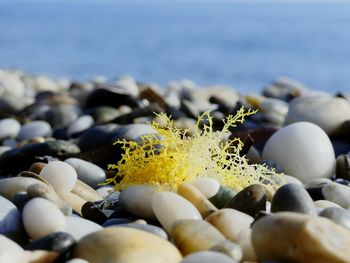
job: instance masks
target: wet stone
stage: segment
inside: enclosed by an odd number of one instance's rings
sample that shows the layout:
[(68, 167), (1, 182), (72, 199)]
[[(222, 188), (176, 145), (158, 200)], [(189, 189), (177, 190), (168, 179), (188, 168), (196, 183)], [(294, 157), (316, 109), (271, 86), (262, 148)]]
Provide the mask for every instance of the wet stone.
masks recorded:
[(278, 189), (273, 197), (271, 205), (271, 212), (288, 211), (292, 211), (301, 213), (312, 214), (316, 214), (316, 210), (313, 201), (308, 193), (305, 189), (300, 186), (296, 184), (287, 184), (282, 186)]
[(226, 204), (226, 208), (231, 208), (245, 213), (254, 217), (258, 212), (262, 210), (266, 210), (266, 204), (267, 198), (264, 187), (258, 184), (254, 184), (245, 188), (241, 191), (237, 193), (237, 195), (233, 197), (233, 199)]

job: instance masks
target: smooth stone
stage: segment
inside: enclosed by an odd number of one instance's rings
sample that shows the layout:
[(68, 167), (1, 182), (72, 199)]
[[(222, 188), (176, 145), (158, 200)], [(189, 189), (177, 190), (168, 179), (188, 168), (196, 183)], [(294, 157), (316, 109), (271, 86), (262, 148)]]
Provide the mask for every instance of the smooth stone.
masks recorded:
[(321, 128), (314, 124), (306, 122), (299, 122), (284, 127), (279, 130), (270, 137), (266, 143), (263, 150), (262, 158), (266, 160), (272, 160), (283, 169), (286, 174), (293, 176), (305, 183), (306, 182), (316, 178), (328, 178), (332, 176), (335, 168), (335, 157), (333, 148), (330, 140), (325, 132)]
[(21, 212), (23, 209), (23, 208), (28, 201), (32, 199), (26, 192), (17, 192), (14, 196), (12, 201), (11, 201)]
[(93, 126), (94, 122), (94, 119), (89, 115), (84, 115), (82, 116), (81, 116), (76, 120), (71, 123), (67, 128), (67, 133), (70, 137), (83, 132), (84, 131)]
[(222, 253), (221, 253), (214, 251), (202, 251), (194, 253), (193, 253), (185, 257), (180, 263), (214, 263), (212, 262), (219, 263), (236, 263), (239, 261), (234, 261), (233, 259)]
[(325, 218), (308, 215), (292, 212), (281, 212), (270, 216), (263, 217), (254, 223), (252, 233), (252, 240), (258, 260), (278, 260), (292, 262), (306, 262), (323, 263), (327, 262), (342, 263), (348, 262), (350, 257), (350, 231), (345, 228), (334, 223), (330, 220)]
[(82, 208), (87, 201), (83, 199), (79, 196), (71, 192), (60, 192), (59, 195), (64, 201), (72, 207), (74, 211), (80, 215), (82, 215)]
[(350, 205), (350, 187), (340, 184), (331, 182), (327, 184), (325, 184), (322, 188), (322, 193), (325, 199), (329, 201), (333, 202), (339, 205), (344, 208), (348, 208)]
[(66, 230), (63, 232), (69, 233), (74, 239), (78, 241), (82, 238), (92, 233), (99, 231), (104, 228), (99, 225), (89, 220), (76, 216), (68, 216), (70, 217), (66, 217), (67, 225)]
[(350, 178), (350, 157), (349, 155), (341, 154), (343, 155), (339, 155), (336, 160), (336, 178), (340, 178), (349, 180)]
[(267, 198), (266, 194), (265, 189), (264, 187), (258, 184), (254, 184), (245, 188), (239, 192), (226, 205), (226, 208), (231, 208), (240, 211), (249, 215), (253, 217), (260, 211), (265, 211), (266, 209), (266, 204)]
[(258, 261), (257, 256), (255, 252), (251, 238), (251, 236), (248, 237), (238, 242), (242, 250), (243, 257), (242, 261), (245, 262), (256, 262)]
[(340, 98), (329, 96), (322, 95), (320, 96), (307, 96), (295, 99), (290, 104), (289, 111), (286, 118), (285, 124), (289, 124), (297, 122), (304, 121), (310, 122), (315, 124), (322, 128), (327, 134), (331, 135), (336, 133), (341, 124), (345, 121), (350, 119), (350, 103), (342, 98)]
[(62, 232), (57, 232), (50, 234), (38, 239), (32, 241), (23, 247), (27, 250), (44, 250), (53, 251), (57, 252), (61, 254), (69, 249), (75, 244), (75, 240), (70, 234)]
[(28, 235), (33, 239), (37, 239), (52, 233), (65, 230), (67, 224), (64, 215), (54, 204), (47, 200), (42, 198), (34, 198), (25, 205), (23, 209), (22, 216), (24, 227)]
[(234, 243), (227, 240), (224, 240), (211, 248), (210, 250), (222, 253), (228, 256), (234, 260), (238, 262), (241, 262), (243, 257), (243, 253), (241, 248), (240, 245)]
[(152, 198), (155, 193), (155, 189), (150, 186), (146, 185), (135, 185), (126, 188), (120, 193), (119, 198), (120, 205), (126, 210), (130, 213), (143, 218), (154, 219), (155, 217), (152, 206)]
[(17, 138), (20, 140), (27, 140), (31, 139), (35, 137), (47, 137), (51, 135), (52, 131), (50, 124), (44, 121), (33, 121), (31, 122), (26, 124), (22, 126), (20, 131), (18, 134)]
[(65, 103), (63, 104), (60, 103), (59, 105), (50, 106), (47, 111), (43, 114), (44, 116), (38, 118), (46, 120), (55, 129), (60, 129), (65, 128), (73, 122), (79, 117), (81, 113), (81, 109), (75, 105), (69, 105)]
[(77, 181), (77, 174), (74, 168), (70, 165), (64, 162), (60, 161), (54, 161), (49, 163), (44, 167), (40, 173), (40, 176), (47, 180), (53, 187), (57, 192), (70, 192), (74, 187)]
[(312, 199), (304, 188), (297, 184), (287, 184), (282, 186), (278, 189), (273, 197), (271, 204), (271, 212), (290, 211), (308, 214), (317, 214), (315, 206)]
[(220, 186), (219, 182), (216, 180), (212, 178), (201, 177), (203, 178), (198, 178), (190, 182), (195, 187), (202, 192), (202, 193), (206, 198), (210, 198), (214, 196), (218, 193)]
[(99, 263), (113, 262), (114, 263), (139, 263), (140, 259), (144, 263), (177, 263), (181, 261), (182, 257), (177, 248), (169, 242), (153, 234), (148, 233), (144, 231), (128, 228), (110, 227), (89, 235), (80, 240), (74, 249), (73, 256), (84, 259), (90, 262)]
[(168, 240), (168, 236), (166, 232), (161, 228), (153, 225), (136, 223), (137, 221), (132, 222), (134, 223), (127, 223), (110, 225), (110, 226), (117, 227), (123, 227), (132, 228), (140, 230), (145, 231), (158, 236), (162, 238), (163, 239)]
[(213, 213), (208, 217), (206, 219), (209, 223), (216, 227), (226, 238), (234, 242), (237, 242), (246, 238), (250, 236), (250, 227), (254, 220), (253, 217), (250, 216), (237, 210), (226, 208)]
[(346, 209), (344, 209), (340, 207), (327, 207), (329, 208), (325, 208), (319, 213), (319, 217), (320, 216), (328, 218), (337, 224), (338, 224), (350, 230), (350, 211)]
[(5, 236), (16, 241), (21, 241), (21, 237), (22, 237), (24, 232), (23, 229), (22, 223), (21, 214), (17, 207), (11, 202), (7, 199), (1, 196), (0, 197), (0, 234)]
[(83, 199), (90, 202), (95, 202), (103, 200), (103, 198), (91, 187), (82, 181), (78, 179), (74, 187), (71, 192), (77, 195)]
[(0, 262), (17, 263), (29, 262), (32, 263), (54, 263), (58, 256), (58, 253), (49, 251), (42, 250), (39, 250), (35, 251), (24, 251), (20, 253), (12, 254), (14, 253), (6, 253), (0, 254)]
[(171, 231), (171, 235), (177, 247), (183, 255), (187, 255), (195, 252), (204, 250), (208, 250), (212, 247), (225, 240), (225, 237), (213, 226), (207, 222), (202, 220), (188, 220), (180, 220), (176, 221), (172, 226)]
[(137, 141), (140, 137), (141, 136), (149, 134), (156, 134), (157, 132), (150, 125), (146, 124), (138, 123), (140, 124), (131, 124), (120, 126), (116, 129), (115, 138), (114, 136), (113, 141), (120, 139), (132, 140)]
[(213, 197), (209, 198), (209, 201), (213, 203), (218, 209), (224, 208), (225, 206), (237, 193), (231, 189), (225, 186), (221, 185), (218, 191)]
[(168, 233), (171, 231), (171, 227), (174, 222), (178, 220), (185, 219), (190, 219), (201, 220), (202, 216), (193, 204), (186, 199), (174, 193), (165, 191), (163, 192), (155, 193), (152, 198), (152, 208), (155, 215), (161, 224)]
[(106, 179), (106, 175), (103, 169), (102, 169), (98, 166), (94, 164), (78, 158), (70, 158), (65, 160), (65, 162), (71, 165), (76, 171), (79, 179), (93, 188), (96, 189), (98, 188), (100, 183), (104, 182)]
[(72, 207), (63, 200), (54, 190), (50, 185), (38, 184), (33, 184), (27, 188), (27, 192), (28, 196), (32, 198), (39, 197), (46, 199), (50, 201), (56, 205), (62, 212), (63, 214), (67, 215), (71, 215), (72, 213)]
[(114, 191), (114, 187), (112, 186), (102, 186), (104, 187), (97, 188), (96, 191), (102, 198), (106, 198)]
[(34, 184), (46, 185), (43, 182), (34, 178), (26, 177), (14, 177), (10, 178), (0, 179), (0, 195), (10, 200), (11, 201), (17, 192), (26, 192), (28, 187)]
[(196, 188), (196, 187), (189, 183), (183, 183), (177, 188), (177, 193), (181, 196), (185, 198), (193, 204), (198, 210), (204, 219), (206, 217), (217, 210), (217, 208), (203, 195), (201, 191)]
[(15, 138), (18, 134), (21, 128), (21, 127), (20, 123), (16, 120), (11, 118), (0, 119), (0, 141), (9, 138)]

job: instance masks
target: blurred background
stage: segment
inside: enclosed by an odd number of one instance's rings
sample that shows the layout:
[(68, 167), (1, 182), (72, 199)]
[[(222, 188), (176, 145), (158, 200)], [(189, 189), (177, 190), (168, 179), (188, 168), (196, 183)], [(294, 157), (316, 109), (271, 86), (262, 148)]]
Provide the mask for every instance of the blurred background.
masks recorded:
[(259, 0), (241, 1), (180, 1), (172, 0), (146, 1), (111, 1), (91, 0), (87, 1), (27, 0), (0, 0), (0, 68), (16, 68), (35, 74), (43, 74), (53, 77), (65, 77), (77, 80), (88, 80), (100, 75), (112, 79), (127, 74), (142, 82), (164, 84), (172, 80), (189, 79), (201, 85), (224, 84), (231, 85), (241, 91), (258, 91), (277, 77), (286, 76), (297, 80), (312, 88), (330, 92), (350, 90), (350, 1), (263, 1)]

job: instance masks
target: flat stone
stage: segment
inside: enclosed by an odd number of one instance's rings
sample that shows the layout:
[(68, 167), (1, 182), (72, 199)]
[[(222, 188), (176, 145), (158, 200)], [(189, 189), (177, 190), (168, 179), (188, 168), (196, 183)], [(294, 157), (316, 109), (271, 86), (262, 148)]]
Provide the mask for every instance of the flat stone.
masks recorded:
[(204, 177), (203, 178), (199, 178), (192, 181), (190, 183), (196, 187), (197, 189), (201, 191), (203, 195), (207, 198), (210, 198), (214, 196), (218, 193), (220, 186), (219, 182), (216, 180), (212, 178), (208, 178)]
[(278, 189), (273, 197), (271, 205), (271, 212), (288, 211), (310, 214), (316, 214), (316, 210), (312, 199), (304, 188), (296, 184), (287, 184), (282, 186)]
[(67, 129), (67, 135), (71, 137), (77, 134), (79, 134), (91, 127), (92, 127), (94, 123), (94, 119), (89, 115), (84, 115), (82, 116), (81, 116), (77, 119), (71, 123), (69, 125)]
[(181, 261), (182, 257), (177, 248), (169, 242), (155, 235), (139, 230), (128, 228), (114, 227), (110, 227), (89, 235), (80, 240), (74, 249), (73, 256), (84, 259), (90, 262), (99, 263), (111, 262), (116, 263), (139, 263), (141, 258), (143, 263), (177, 263)]
[(330, 220), (325, 218), (291, 212), (281, 212), (273, 215), (264, 217), (255, 222), (253, 226), (252, 237), (252, 241), (259, 261), (260, 260), (278, 260), (292, 262), (304, 262), (327, 263), (325, 262), (343, 263), (348, 262), (350, 257), (350, 231), (347, 229), (334, 223)]
[(26, 177), (14, 177), (10, 178), (0, 179), (0, 195), (10, 200), (12, 200), (16, 193), (21, 192), (26, 192), (28, 187), (34, 184), (46, 185), (45, 184), (45, 183), (41, 181), (34, 178)]

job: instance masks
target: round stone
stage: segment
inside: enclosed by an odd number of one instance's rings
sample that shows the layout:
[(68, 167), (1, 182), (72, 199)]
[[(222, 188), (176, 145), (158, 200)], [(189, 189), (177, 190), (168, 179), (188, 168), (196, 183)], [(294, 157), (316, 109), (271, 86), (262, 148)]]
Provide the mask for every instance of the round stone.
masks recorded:
[(316, 209), (312, 199), (308, 193), (304, 188), (297, 184), (287, 184), (282, 186), (278, 189), (273, 197), (271, 205), (271, 212), (288, 211), (292, 211), (301, 213), (312, 214), (316, 214)]
[(66, 221), (64, 215), (54, 204), (47, 200), (42, 198), (35, 198), (31, 200), (24, 206), (22, 214), (23, 222), (26, 231), (31, 238), (34, 239), (40, 238), (49, 234), (60, 231), (64, 231), (66, 228)]
[(70, 165), (64, 162), (60, 161), (54, 161), (49, 163), (44, 167), (40, 173), (40, 177), (41, 176), (49, 182), (54, 188), (57, 192), (70, 192), (74, 187), (77, 181), (77, 174), (74, 168)]
[(299, 179), (304, 183), (315, 178), (328, 178), (333, 175), (335, 167), (335, 156), (332, 144), (327, 135), (321, 128), (314, 124), (306, 122), (299, 122), (284, 127), (271, 136), (265, 145), (262, 156), (264, 160), (271, 160), (281, 167), (286, 174), (293, 176)]
[(8, 237), (14, 240), (18, 240), (23, 233), (22, 221), (21, 220), (21, 215), (19, 211), (15, 205), (4, 197), (0, 196), (0, 234)]
[(17, 137), (20, 140), (27, 140), (31, 139), (35, 137), (46, 137), (51, 135), (52, 131), (51, 127), (47, 122), (43, 121), (33, 121), (24, 125), (23, 125)]
[(339, 205), (344, 208), (346, 208), (350, 207), (350, 187), (340, 184), (332, 182), (329, 182), (322, 187), (322, 193), (325, 199), (329, 201), (333, 202)]
[(8, 138), (15, 138), (18, 134), (21, 128), (21, 126), (19, 122), (17, 120), (9, 118), (4, 119), (0, 120), (0, 140), (2, 140)]

